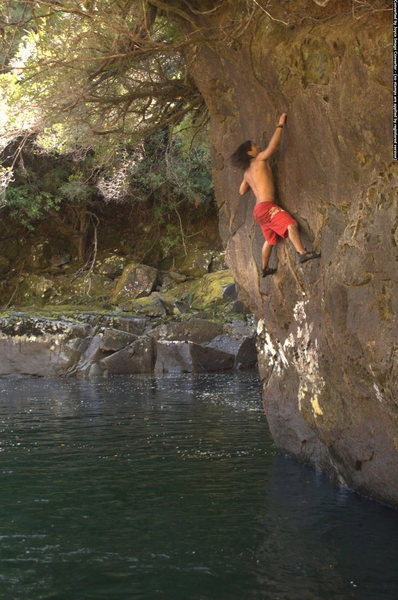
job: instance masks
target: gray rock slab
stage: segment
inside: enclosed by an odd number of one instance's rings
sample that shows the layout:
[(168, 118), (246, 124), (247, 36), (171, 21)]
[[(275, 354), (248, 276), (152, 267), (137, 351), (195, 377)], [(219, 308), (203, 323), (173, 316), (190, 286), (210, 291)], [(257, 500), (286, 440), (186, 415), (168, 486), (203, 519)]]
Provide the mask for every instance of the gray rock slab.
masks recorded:
[(158, 340), (191, 341), (199, 344), (209, 342), (217, 336), (223, 333), (223, 325), (218, 323), (199, 318), (193, 318), (188, 321), (165, 323), (147, 333)]
[(79, 352), (62, 344), (58, 340), (50, 339), (30, 339), (25, 336), (19, 336), (14, 338), (6, 338), (0, 339), (0, 376), (15, 374), (49, 377), (61, 376), (66, 374), (72, 365), (76, 363), (80, 356)]
[(191, 342), (165, 340), (156, 342), (156, 357), (155, 372), (159, 374), (164, 373), (202, 372), (228, 370), (233, 369), (235, 359), (233, 355), (219, 350)]
[(132, 343), (136, 340), (138, 336), (132, 333), (127, 332), (114, 329), (106, 329), (103, 333), (103, 342), (102, 349), (104, 352), (108, 352), (112, 351), (115, 352), (123, 348)]
[(141, 317), (127, 317), (107, 315), (104, 316), (102, 322), (110, 328), (115, 329), (133, 334), (139, 336), (142, 334), (146, 326), (146, 319)]
[(223, 288), (223, 300), (236, 300), (237, 298), (237, 289), (235, 283), (231, 283)]
[(194, 368), (194, 371), (199, 372), (217, 371), (224, 370), (229, 370), (233, 369), (235, 360), (232, 354), (219, 350), (198, 344), (191, 343), (191, 355)]
[(124, 374), (147, 373), (153, 373), (155, 356), (154, 353), (154, 343), (152, 339), (147, 337), (140, 337), (127, 347), (114, 353), (107, 357), (100, 360), (99, 364), (104, 373), (110, 375)]
[(52, 319), (27, 317), (20, 315), (14, 315), (0, 319), (0, 376), (12, 374), (20, 374), (49, 377), (66, 375), (73, 366), (80, 360), (82, 352), (87, 350), (87, 341), (90, 327), (84, 324)]
[(227, 352), (236, 356), (242, 344), (242, 339), (237, 339), (225, 334), (223, 334), (216, 337), (207, 344), (207, 346), (213, 348)]
[(254, 367), (257, 363), (257, 352), (255, 338), (246, 338), (242, 343), (235, 357), (235, 368), (239, 370), (249, 369)]
[(193, 372), (193, 367), (190, 351), (189, 342), (179, 341), (158, 341), (156, 344), (156, 354), (155, 373), (159, 374), (166, 373), (176, 373)]
[(235, 358), (234, 368), (240, 370), (252, 368), (257, 364), (257, 351), (254, 337), (248, 338), (234, 338), (224, 334), (225, 335), (218, 336), (211, 341), (207, 346), (233, 354)]
[(75, 365), (71, 367), (68, 374), (79, 375), (88, 375), (93, 364), (98, 362), (102, 358), (103, 354), (103, 337), (100, 335), (94, 335), (90, 340), (87, 348), (84, 353), (80, 356), (79, 360)]

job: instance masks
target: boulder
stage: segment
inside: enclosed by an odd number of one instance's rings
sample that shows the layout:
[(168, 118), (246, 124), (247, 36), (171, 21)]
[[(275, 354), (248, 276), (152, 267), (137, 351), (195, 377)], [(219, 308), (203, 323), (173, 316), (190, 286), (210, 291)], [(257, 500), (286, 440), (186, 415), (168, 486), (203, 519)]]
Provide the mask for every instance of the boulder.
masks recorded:
[(212, 261), (212, 253), (210, 250), (202, 248), (196, 248), (189, 251), (182, 264), (178, 267), (180, 272), (191, 277), (197, 278), (209, 273)]
[(180, 272), (189, 276), (197, 278), (202, 276), (207, 273), (213, 273), (217, 271), (227, 269), (225, 262), (225, 251), (218, 251), (210, 250), (207, 248), (196, 248), (189, 251), (183, 262), (179, 267)]
[(97, 364), (103, 355), (103, 339), (102, 335), (95, 335), (86, 340), (87, 346), (83, 352), (82, 352), (80, 357), (76, 364), (71, 366), (68, 373), (70, 375), (88, 375), (92, 370), (93, 365)]
[(240, 370), (253, 368), (257, 363), (257, 351), (254, 337), (236, 338), (223, 334), (213, 339), (207, 346), (232, 354), (235, 357), (234, 368)]
[(146, 319), (141, 317), (136, 317), (120, 316), (106, 315), (102, 317), (101, 322), (107, 327), (118, 330), (130, 333), (137, 336), (141, 336), (146, 326)]
[(239, 370), (254, 368), (257, 364), (257, 352), (255, 338), (246, 338), (242, 343), (235, 357), (235, 368)]
[(26, 298), (34, 297), (37, 298), (47, 299), (51, 297), (55, 294), (55, 285), (53, 281), (41, 275), (31, 274), (24, 278), (21, 291), (23, 297)]
[(50, 259), (52, 250), (50, 243), (47, 241), (34, 244), (31, 248), (29, 256), (29, 266), (35, 269), (40, 270), (47, 267), (49, 264)]
[(202, 372), (228, 370), (233, 369), (234, 363), (234, 356), (226, 352), (191, 342), (179, 341), (167, 341), (165, 340), (156, 342), (156, 356), (155, 373), (172, 373), (195, 372)]
[(228, 270), (218, 271), (219, 272), (205, 274), (202, 278), (196, 281), (190, 286), (189, 290), (192, 295), (191, 305), (198, 309), (204, 309), (212, 307), (223, 302), (223, 290), (230, 284), (234, 283), (231, 271)]
[(190, 306), (182, 301), (180, 300), (176, 300), (173, 302), (171, 302), (172, 311), (174, 315), (177, 315), (186, 314), (190, 312)]
[(119, 303), (121, 302), (149, 296), (155, 288), (158, 280), (158, 272), (156, 268), (141, 264), (131, 263), (125, 267), (116, 287), (115, 291), (111, 299), (112, 303)]
[(70, 253), (64, 253), (60, 254), (56, 254), (52, 255), (51, 256), (49, 261), (52, 267), (54, 267), (58, 268), (70, 263), (72, 261), (72, 257)]
[(126, 265), (127, 259), (116, 254), (107, 257), (101, 261), (98, 265), (97, 269), (98, 273), (107, 277), (113, 280), (122, 275), (124, 269)]
[(242, 319), (243, 318), (234, 317), (224, 324), (224, 332), (233, 337), (238, 338), (247, 338), (245, 337), (254, 338), (257, 333), (257, 325), (256, 321), (253, 316), (248, 318)]
[(165, 323), (146, 333), (157, 340), (192, 341), (200, 344), (208, 342), (217, 336), (222, 334), (223, 330), (223, 325), (219, 323), (200, 318), (193, 318), (187, 321)]
[(224, 351), (234, 355), (238, 353), (239, 349), (242, 344), (242, 340), (240, 339), (234, 338), (226, 334), (222, 334), (217, 336), (206, 345), (209, 347)]
[(225, 251), (222, 251), (218, 252), (212, 252), (212, 258), (209, 272), (214, 272), (228, 269), (228, 266), (226, 265), (225, 258)]
[(237, 298), (237, 290), (236, 285), (235, 283), (231, 283), (227, 285), (222, 289), (222, 296), (223, 300), (236, 300)]
[(79, 323), (40, 318), (25, 318), (19, 316), (0, 319), (0, 376), (12, 374), (19, 374), (49, 377), (67, 375), (80, 359), (82, 351), (86, 349), (86, 343), (89, 327)]
[(240, 300), (236, 300), (229, 305), (230, 310), (232, 313), (246, 315), (251, 314), (250, 310), (245, 303)]
[(157, 317), (166, 316), (168, 313), (167, 305), (159, 294), (155, 292), (149, 296), (135, 299), (131, 301), (125, 302), (120, 305), (121, 310), (128, 312), (134, 312), (149, 316), (150, 317)]
[(156, 354), (155, 373), (175, 373), (192, 372), (193, 370), (190, 352), (189, 342), (177, 341), (157, 341), (156, 346)]
[(86, 304), (94, 299), (102, 298), (110, 295), (112, 288), (112, 281), (103, 275), (94, 272), (89, 275), (86, 273), (82, 273), (71, 278), (65, 275), (61, 275), (56, 278), (59, 297), (62, 298), (62, 303), (70, 303), (75, 304), (77, 303)]
[(52, 339), (29, 339), (24, 336), (21, 338), (0, 338), (0, 376), (15, 374), (49, 377), (66, 375), (71, 365), (77, 361), (80, 355), (77, 351), (62, 345), (56, 344), (56, 341)]
[[(219, 208), (220, 231), (226, 250), (226, 258), (246, 303), (261, 321), (260, 358), (264, 389), (263, 398), (270, 429), (278, 448), (327, 472), (336, 481), (363, 494), (398, 506), (397, 325), (398, 181), (396, 165), (392, 164), (393, 132), (391, 114), (391, 57), (385, 46), (391, 42), (391, 19), (387, 12), (370, 11), (359, 18), (346, 10), (348, 2), (318, 0), (308, 3), (296, 2), (274, 3), (278, 19), (288, 25), (284, 28), (264, 14), (251, 22), (229, 62), (225, 60), (229, 39), (212, 49), (203, 45), (191, 66), (195, 81), (208, 103), (211, 121), (211, 137), (214, 187)], [(322, 251), (321, 259), (300, 265), (290, 242), (280, 240), (271, 257), (271, 264), (278, 262), (277, 274), (264, 279), (260, 277), (263, 234), (253, 219), (254, 197), (250, 192), (243, 202), (238, 192), (242, 173), (231, 166), (228, 157), (247, 138), (265, 146), (275, 130), (278, 116), (286, 107), (283, 99), (288, 99), (288, 118), (276, 156), (275, 179), (279, 203), (297, 219), (305, 247)], [(232, 17), (235, 3), (223, 3), (226, 19)], [(304, 12), (313, 21), (310, 28)]]
[(134, 342), (138, 336), (132, 333), (127, 332), (114, 329), (106, 329), (103, 333), (103, 338), (102, 349), (105, 353), (111, 351), (115, 352)]
[(125, 348), (114, 353), (100, 361), (99, 364), (104, 373), (108, 375), (117, 375), (121, 374), (125, 375), (139, 373), (150, 373), (153, 371), (155, 358), (154, 349), (154, 343), (151, 338), (141, 337)]
[(163, 273), (161, 277), (161, 291), (164, 292), (172, 288), (177, 284), (185, 282), (187, 278), (186, 275), (172, 271), (168, 271), (170, 272)]

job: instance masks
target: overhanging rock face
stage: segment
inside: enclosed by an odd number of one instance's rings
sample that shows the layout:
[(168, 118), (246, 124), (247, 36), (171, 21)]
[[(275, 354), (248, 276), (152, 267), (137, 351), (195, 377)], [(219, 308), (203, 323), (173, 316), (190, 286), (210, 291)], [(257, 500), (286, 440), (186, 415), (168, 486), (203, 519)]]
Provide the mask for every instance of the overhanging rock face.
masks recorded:
[[(392, 40), (391, 12), (369, 11), (358, 19), (347, 9), (351, 3), (332, 1), (325, 5), (325, 19), (321, 18), (322, 7), (315, 6), (311, 21), (289, 12), (275, 14), (272, 20), (264, 12), (233, 45), (227, 39), (202, 48), (195, 61), (195, 77), (211, 112), (214, 177), (220, 214), (220, 231), (226, 247), (226, 259), (247, 302), (260, 319), (259, 364), (264, 387), (264, 403), (271, 430), (279, 448), (319, 467), (347, 486), (392, 504), (398, 505), (398, 330), (397, 326), (398, 196), (397, 165), (392, 162), (391, 44)], [(322, 260), (299, 265), (290, 241), (282, 241), (271, 259), (271, 266), (279, 265), (276, 276), (260, 279), (261, 230), (252, 218), (254, 196), (239, 197), (238, 190), (242, 174), (230, 166), (228, 158), (240, 142), (250, 138), (264, 146), (272, 134), (280, 113), (288, 112), (287, 126), (273, 165), (280, 204), (298, 220), (305, 246), (322, 251)]]

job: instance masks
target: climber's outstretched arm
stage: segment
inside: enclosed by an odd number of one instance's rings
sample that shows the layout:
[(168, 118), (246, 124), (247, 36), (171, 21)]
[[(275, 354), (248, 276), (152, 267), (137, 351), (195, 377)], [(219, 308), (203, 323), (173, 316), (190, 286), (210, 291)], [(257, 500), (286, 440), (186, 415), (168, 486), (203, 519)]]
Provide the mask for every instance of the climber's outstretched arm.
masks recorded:
[(273, 153), (277, 148), (280, 142), (282, 134), (282, 130), (287, 118), (287, 113), (282, 113), (281, 118), (280, 116), (279, 122), (271, 139), (266, 149), (261, 152), (257, 155), (257, 160), (267, 160)]

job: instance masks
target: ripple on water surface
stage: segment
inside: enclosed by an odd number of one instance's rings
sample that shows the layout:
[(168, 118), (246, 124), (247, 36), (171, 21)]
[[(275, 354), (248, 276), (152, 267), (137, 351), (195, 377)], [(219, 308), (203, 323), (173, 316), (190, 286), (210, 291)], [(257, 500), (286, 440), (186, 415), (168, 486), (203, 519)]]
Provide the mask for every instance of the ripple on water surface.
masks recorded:
[(0, 380), (0, 461), (2, 518), (0, 530), (0, 597), (5, 600), (59, 599), (72, 600), (111, 600), (164, 598), (172, 600), (265, 599), (275, 600), (364, 599), (397, 599), (398, 591), (397, 561), (398, 512), (337, 488), (317, 473), (289, 459), (277, 455), (269, 435), (261, 405), (260, 385), (254, 373), (241, 374), (163, 377), (141, 376), (92, 381), (13, 378)]

